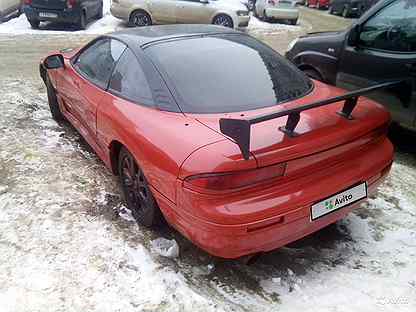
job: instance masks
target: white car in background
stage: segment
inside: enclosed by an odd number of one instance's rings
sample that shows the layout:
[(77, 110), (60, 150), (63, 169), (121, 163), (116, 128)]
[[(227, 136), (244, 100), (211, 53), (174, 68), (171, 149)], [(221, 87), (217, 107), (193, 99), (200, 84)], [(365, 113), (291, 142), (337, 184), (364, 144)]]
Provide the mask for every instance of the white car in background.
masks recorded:
[(254, 11), (256, 16), (266, 21), (275, 20), (288, 20), (292, 25), (296, 25), (298, 21), (299, 15), (299, 11), (296, 5), (296, 0), (257, 0), (255, 5), (255, 9)]
[(22, 0), (0, 0), (0, 23), (2, 23), (5, 17), (10, 15), (13, 13), (21, 13), (22, 5)]
[(176, 23), (195, 24), (215, 24), (233, 28), (244, 27), (248, 26), (250, 16), (247, 7), (238, 0), (112, 0), (111, 14), (117, 18), (127, 21), (132, 26), (145, 26), (155, 24), (172, 24)]

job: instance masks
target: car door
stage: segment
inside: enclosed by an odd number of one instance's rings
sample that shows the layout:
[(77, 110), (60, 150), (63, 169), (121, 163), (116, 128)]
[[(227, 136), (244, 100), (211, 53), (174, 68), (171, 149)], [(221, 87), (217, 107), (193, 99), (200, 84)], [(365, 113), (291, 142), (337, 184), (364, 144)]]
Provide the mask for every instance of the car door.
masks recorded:
[(5, 1), (4, 4), (4, 13), (8, 14), (12, 12), (17, 6), (17, 4), (18, 4), (16, 0), (2, 0), (0, 1)]
[(210, 2), (206, 3), (203, 3), (198, 0), (177, 0), (176, 15), (177, 23), (199, 23), (203, 24), (212, 22), (211, 19), (215, 11), (215, 9)]
[(75, 119), (79, 129), (78, 129), (90, 144), (94, 144), (96, 140), (96, 116), (97, 108), (100, 103), (102, 98), (105, 96), (111, 74), (118, 60), (126, 47), (124, 44), (117, 40), (105, 38), (106, 39), (99, 39), (80, 52), (73, 62), (73, 66), (69, 67), (62, 76), (62, 80), (60, 86), (62, 93), (66, 98), (66, 103), (65, 107)]
[(150, 12), (154, 21), (158, 23), (176, 23), (176, 17), (175, 13), (176, 9), (176, 4), (177, 0), (147, 0), (148, 5), (150, 9)]
[[(361, 29), (358, 42), (356, 47), (352, 47), (347, 44), (341, 57), (337, 77), (337, 85), (349, 89), (360, 88), (382, 82), (403, 79), (412, 79), (415, 86), (416, 68), (416, 2), (412, 0), (397, 0), (392, 1), (361, 24)], [(416, 109), (416, 95), (413, 91), (411, 103), (404, 103), (395, 95), (390, 92), (379, 92), (374, 94), (374, 99), (385, 105), (390, 110), (393, 120), (409, 127), (415, 127)]]

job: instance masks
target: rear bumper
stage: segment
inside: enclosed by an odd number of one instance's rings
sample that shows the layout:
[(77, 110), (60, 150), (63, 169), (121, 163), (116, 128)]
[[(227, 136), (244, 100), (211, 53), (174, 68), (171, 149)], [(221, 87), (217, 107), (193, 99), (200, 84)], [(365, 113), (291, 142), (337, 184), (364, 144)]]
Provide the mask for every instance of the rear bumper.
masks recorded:
[(247, 27), (249, 23), (250, 19), (250, 16), (249, 15), (245, 15), (243, 16), (237, 16), (237, 21), (238, 21), (237, 23), (238, 27)]
[(287, 19), (291, 20), (294, 19), (298, 19), (299, 15), (299, 12), (297, 8), (293, 9), (286, 9), (270, 8), (266, 8), (265, 11), (266, 15), (270, 18), (283, 19)]
[[(159, 205), (169, 223), (181, 232), (185, 236), (210, 254), (224, 258), (237, 258), (245, 255), (268, 251), (278, 248), (316, 231), (342, 218), (352, 210), (359, 206), (360, 202), (340, 209), (312, 222), (310, 210), (312, 204), (339, 192), (359, 182), (366, 181), (368, 185), (368, 194), (372, 195), (388, 173), (393, 159), (393, 148), (389, 140), (385, 139), (366, 151), (341, 163), (298, 179), (291, 184), (264, 190), (249, 197), (229, 198), (213, 199), (209, 196), (192, 194), (178, 182), (179, 191), (177, 200), (180, 206), (175, 205), (153, 190)], [(211, 219), (203, 218), (196, 212), (210, 208), (217, 216)], [(249, 210), (258, 212), (252, 214), (253, 220), (239, 223), (241, 215), (247, 215)], [(265, 211), (270, 211), (270, 207), (274, 211), (274, 215), (265, 216)]]
[[(24, 12), (28, 20), (48, 21), (52, 21), (66, 23), (78, 23), (80, 19), (81, 14), (80, 9), (66, 9), (60, 10), (44, 9), (40, 9), (29, 6), (24, 6)], [(48, 17), (40, 16), (40, 13), (54, 14), (56, 17)]]

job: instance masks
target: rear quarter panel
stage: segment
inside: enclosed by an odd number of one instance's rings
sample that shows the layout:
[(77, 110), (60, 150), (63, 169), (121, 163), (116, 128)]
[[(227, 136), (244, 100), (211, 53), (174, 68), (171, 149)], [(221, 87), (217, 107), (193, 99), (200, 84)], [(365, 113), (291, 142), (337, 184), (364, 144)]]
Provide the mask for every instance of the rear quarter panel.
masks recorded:
[(97, 114), (97, 138), (99, 145), (108, 150), (112, 141), (118, 141), (131, 152), (142, 169), (151, 186), (172, 202), (176, 202), (176, 183), (181, 165), (191, 153), (201, 147), (225, 139), (221, 136), (193, 119), (186, 117), (182, 114), (166, 112), (132, 103), (109, 93), (100, 104)]

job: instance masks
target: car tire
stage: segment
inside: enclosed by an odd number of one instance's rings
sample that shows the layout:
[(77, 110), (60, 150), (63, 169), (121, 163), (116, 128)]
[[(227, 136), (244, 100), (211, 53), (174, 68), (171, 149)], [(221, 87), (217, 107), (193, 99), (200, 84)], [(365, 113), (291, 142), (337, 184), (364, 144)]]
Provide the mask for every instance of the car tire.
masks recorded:
[(80, 17), (78, 25), (79, 30), (86, 30), (87, 26), (87, 22), (86, 13), (85, 11), (82, 11)]
[(292, 19), (291, 21), (290, 19), (290, 24), (293, 25), (297, 25), (298, 21), (298, 19)]
[(101, 3), (98, 14), (97, 15), (97, 20), (102, 19), (104, 14), (103, 13), (103, 2), (101, 2)]
[(217, 25), (223, 26), (224, 27), (233, 28), (234, 26), (233, 21), (231, 17), (225, 14), (220, 14), (216, 16), (215, 16), (213, 20), (212, 24)]
[(52, 116), (55, 121), (60, 122), (65, 120), (65, 116), (61, 112), (55, 90), (50, 80), (48, 75), (46, 75), (45, 83), (47, 91), (48, 102)]
[(342, 13), (342, 17), (347, 18), (350, 16), (349, 11), (349, 7), (347, 6), (346, 5), (343, 9)]
[(129, 26), (132, 27), (136, 27), (151, 26), (152, 24), (152, 20), (149, 14), (146, 12), (142, 10), (138, 10), (131, 13), (129, 20)]
[(30, 24), (32, 29), (39, 29), (40, 23), (40, 21), (38, 20), (29, 20), (29, 24)]
[(323, 81), (323, 77), (322, 76), (317, 70), (311, 69), (306, 69), (302, 70), (307, 76), (311, 78), (319, 81)]
[(333, 15), (334, 14), (333, 7), (331, 6), (329, 6), (328, 11), (329, 14)]
[(255, 0), (248, 0), (247, 5), (248, 10), (251, 11), (255, 11)]
[(266, 13), (265, 9), (263, 12), (262, 21), (267, 22), (271, 21), (270, 20)]
[(122, 147), (119, 154), (118, 163), (118, 170), (123, 194), (128, 208), (139, 225), (143, 225), (149, 227), (160, 225), (163, 220), (163, 216), (154, 198), (146, 178), (145, 177), (143, 172), (131, 153), (126, 148)]

